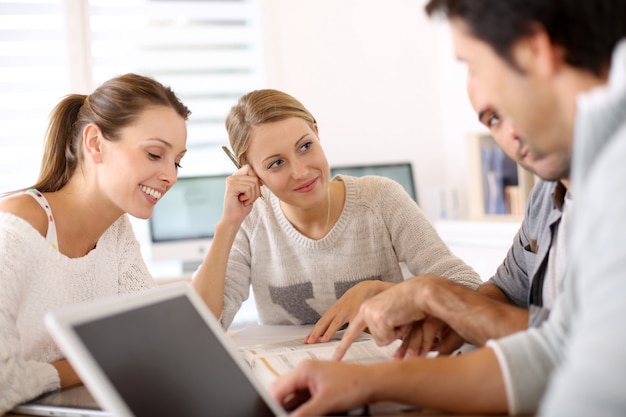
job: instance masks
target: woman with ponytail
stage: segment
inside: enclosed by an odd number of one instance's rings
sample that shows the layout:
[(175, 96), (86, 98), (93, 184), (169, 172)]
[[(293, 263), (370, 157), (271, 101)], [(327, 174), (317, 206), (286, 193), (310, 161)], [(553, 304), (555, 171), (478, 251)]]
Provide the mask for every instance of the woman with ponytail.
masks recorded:
[(0, 356), (0, 415), (22, 402), (52, 390), (78, 384), (80, 380), (46, 331), (43, 322), (44, 313), (62, 305), (86, 301), (110, 295), (138, 291), (155, 285), (141, 256), (140, 249), (126, 214), (145, 219), (151, 216), (156, 203), (176, 182), (181, 160), (186, 151), (186, 121), (190, 112), (171, 89), (150, 78), (133, 74), (126, 74), (107, 81), (89, 95), (70, 94), (60, 101), (51, 114), (39, 179), (33, 186), (11, 193), (0, 200)]

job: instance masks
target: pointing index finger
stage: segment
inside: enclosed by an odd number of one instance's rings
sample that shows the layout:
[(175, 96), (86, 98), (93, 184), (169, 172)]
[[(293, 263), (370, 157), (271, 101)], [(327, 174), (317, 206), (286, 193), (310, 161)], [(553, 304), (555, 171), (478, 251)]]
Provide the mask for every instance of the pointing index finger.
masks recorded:
[(341, 360), (351, 345), (361, 334), (365, 330), (367, 326), (365, 322), (361, 317), (361, 313), (358, 313), (350, 323), (333, 355), (332, 360), (337, 361)]

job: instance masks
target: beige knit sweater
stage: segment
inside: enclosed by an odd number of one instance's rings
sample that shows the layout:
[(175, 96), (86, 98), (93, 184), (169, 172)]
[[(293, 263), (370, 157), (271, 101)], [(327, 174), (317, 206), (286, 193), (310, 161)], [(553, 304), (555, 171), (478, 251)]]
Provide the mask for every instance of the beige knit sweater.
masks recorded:
[(412, 274), (437, 274), (474, 289), (482, 283), (475, 271), (452, 253), (440, 238), (419, 207), (399, 184), (385, 177), (370, 176), (358, 178), (338, 175), (335, 180), (344, 181), (346, 189), (346, 199), (342, 214), (330, 232), (322, 239), (312, 240), (298, 232), (285, 217), (275, 196), (270, 193), (256, 203), (251, 213), (244, 221), (232, 249), (227, 270), (224, 305), (220, 323), (225, 327), (229, 326), (252, 286), (260, 322), (264, 324), (312, 324), (350, 288), (361, 281), (374, 279), (390, 282), (400, 282), (404, 278), (398, 262), (405, 262)]

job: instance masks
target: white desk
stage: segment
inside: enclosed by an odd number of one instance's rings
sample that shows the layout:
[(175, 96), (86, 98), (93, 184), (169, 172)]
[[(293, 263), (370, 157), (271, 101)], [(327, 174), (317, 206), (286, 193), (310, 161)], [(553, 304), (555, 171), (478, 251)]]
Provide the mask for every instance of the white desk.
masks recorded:
[[(250, 324), (230, 331), (229, 334), (237, 346), (248, 346), (260, 344), (267, 344), (299, 338), (304, 338), (313, 326), (264, 326), (256, 324)], [(372, 415), (384, 417), (434, 417), (449, 416), (450, 414), (445, 413), (434, 410), (406, 411), (401, 412), (392, 406), (382, 404), (372, 410)], [(487, 417), (487, 415), (465, 415), (453, 414), (458, 417)], [(21, 415), (8, 413), (4, 417), (28, 417)]]

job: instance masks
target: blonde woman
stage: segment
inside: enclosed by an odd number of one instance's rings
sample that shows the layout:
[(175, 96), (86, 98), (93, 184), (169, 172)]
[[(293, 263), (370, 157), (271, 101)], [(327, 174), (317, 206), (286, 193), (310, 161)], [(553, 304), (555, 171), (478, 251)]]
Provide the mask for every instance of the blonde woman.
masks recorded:
[[(436, 274), (475, 289), (481, 282), (476, 272), (451, 253), (417, 205), (399, 184), (387, 178), (372, 176), (358, 178), (340, 175), (331, 179), (328, 162), (322, 148), (315, 119), (297, 99), (281, 91), (266, 89), (245, 94), (231, 110), (226, 122), (230, 143), (241, 169), (228, 179), (223, 218), (218, 224), (211, 252), (193, 282), (225, 329), (253, 288), (260, 323), (269, 325), (288, 324), (316, 324), (305, 342), (328, 341), (340, 327), (351, 320), (364, 300), (403, 280), (400, 262), (405, 262), (412, 274)], [(263, 187), (264, 199), (258, 199)]]

